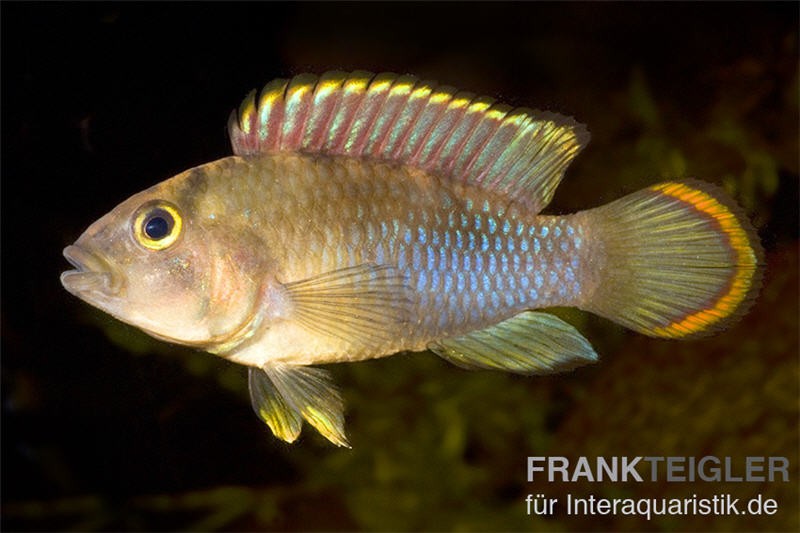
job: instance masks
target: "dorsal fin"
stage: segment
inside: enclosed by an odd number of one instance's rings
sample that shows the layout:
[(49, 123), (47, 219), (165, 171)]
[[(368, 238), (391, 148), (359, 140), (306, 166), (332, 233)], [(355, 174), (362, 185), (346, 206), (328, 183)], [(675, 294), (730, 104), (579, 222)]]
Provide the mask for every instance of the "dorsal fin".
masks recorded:
[(328, 72), (319, 77), (307, 73), (288, 80), (278, 79), (265, 86), (257, 102), (254, 90), (231, 115), (228, 126), (234, 153), (243, 156), (265, 153), (291, 152), (362, 157), (412, 166), (445, 178), (491, 190), (513, 197), (537, 212), (548, 204), (567, 166), (587, 142), (589, 136), (584, 126), (571, 119), (556, 114), (506, 106), (494, 100), (415, 78), (388, 73), (378, 74), (357, 71), (352, 73)]

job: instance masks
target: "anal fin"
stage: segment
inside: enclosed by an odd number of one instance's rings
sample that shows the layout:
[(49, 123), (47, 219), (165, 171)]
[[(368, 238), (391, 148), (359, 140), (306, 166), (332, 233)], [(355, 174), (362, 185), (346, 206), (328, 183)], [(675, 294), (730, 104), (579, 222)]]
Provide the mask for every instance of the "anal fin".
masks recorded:
[(264, 365), (261, 369), (251, 367), (249, 376), (250, 394), (253, 407), (260, 418), (264, 420), (277, 437), (287, 442), (293, 442), (299, 435), (303, 419), (315, 428), (327, 439), (337, 446), (349, 447), (344, 428), (344, 402), (327, 371), (317, 368), (280, 364)]
[(597, 355), (589, 343), (575, 328), (553, 315), (540, 312), (526, 311), (492, 326), (457, 337), (444, 339), (430, 343), (427, 348), (456, 365), (469, 369), (480, 368), (501, 370), (522, 374), (545, 374), (568, 370), (597, 361)]

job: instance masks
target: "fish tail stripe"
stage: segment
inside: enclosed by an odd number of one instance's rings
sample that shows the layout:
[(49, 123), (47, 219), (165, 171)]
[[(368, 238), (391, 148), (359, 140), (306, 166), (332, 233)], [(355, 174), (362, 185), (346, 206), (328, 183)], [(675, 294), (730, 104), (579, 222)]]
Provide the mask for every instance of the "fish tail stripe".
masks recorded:
[(650, 188), (691, 205), (717, 222), (721, 230), (727, 237), (735, 256), (733, 263), (735, 267), (732, 281), (727, 291), (710, 307), (689, 315), (664, 327), (654, 329), (655, 335), (667, 337), (690, 335), (705, 329), (733, 314), (747, 297), (757, 272), (758, 260), (757, 251), (751, 243), (751, 235), (730, 209), (708, 193), (698, 188), (693, 188), (683, 183), (663, 183)]
[(378, 74), (358, 71), (353, 73), (329, 72), (319, 77), (308, 74), (273, 81), (263, 89), (257, 103), (252, 92), (229, 121), (229, 132), (235, 155), (246, 156), (282, 152), (298, 152), (323, 155), (370, 158), (417, 168), (451, 180), (514, 197), (535, 214), (548, 204), (568, 165), (588, 141), (588, 133), (584, 126), (571, 119), (551, 113), (511, 108), (494, 100), (415, 78), (388, 73)]
[(674, 338), (703, 336), (727, 327), (748, 309), (760, 287), (762, 251), (756, 234), (741, 210), (723, 191), (709, 184), (690, 180), (658, 184), (582, 214), (587, 228), (595, 237), (594, 257), (603, 257), (594, 286), (583, 307), (650, 336)]

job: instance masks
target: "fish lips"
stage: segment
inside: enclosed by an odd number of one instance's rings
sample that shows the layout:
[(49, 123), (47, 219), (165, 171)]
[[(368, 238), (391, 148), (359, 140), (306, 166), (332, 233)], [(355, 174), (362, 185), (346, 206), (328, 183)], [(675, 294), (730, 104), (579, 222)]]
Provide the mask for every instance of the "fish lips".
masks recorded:
[(66, 246), (63, 252), (64, 256), (75, 269), (66, 271), (61, 274), (60, 279), (66, 290), (78, 297), (93, 303), (107, 298), (116, 294), (120, 291), (119, 276), (114, 276), (113, 271), (110, 264), (99, 256), (78, 245)]

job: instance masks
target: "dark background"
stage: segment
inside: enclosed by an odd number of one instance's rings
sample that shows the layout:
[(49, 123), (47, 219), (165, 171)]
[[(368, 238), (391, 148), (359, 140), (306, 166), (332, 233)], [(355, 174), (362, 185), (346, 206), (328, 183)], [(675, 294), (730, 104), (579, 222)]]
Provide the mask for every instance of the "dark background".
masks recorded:
[[(2, 51), (2, 524), (3, 530), (455, 530), (623, 529), (628, 530), (798, 530), (798, 7), (797, 3), (322, 4), (2, 3), (1, 9)], [(294, 446), (276, 441), (249, 408), (245, 369), (208, 355), (162, 344), (90, 308), (61, 289), (57, 275), (68, 266), (60, 253), (84, 228), (127, 196), (191, 166), (230, 155), (225, 129), (228, 114), (248, 92), (277, 77), (331, 69), (407, 72), (517, 104), (559, 111), (587, 124), (594, 140), (569, 170), (548, 213), (564, 213), (599, 205), (666, 177), (694, 176), (723, 185), (742, 204), (762, 235), (767, 263), (764, 289), (754, 309), (732, 329), (711, 339), (684, 343), (648, 339), (579, 312), (558, 311), (586, 334), (603, 358), (598, 365), (555, 377), (531, 378), (457, 370), (429, 354), (401, 355), (383, 360), (331, 367), (348, 402), (347, 425), (353, 450), (335, 449), (307, 428)], [(527, 455), (600, 456), (786, 456), (792, 461), (790, 483), (525, 483)], [(745, 500), (760, 494), (778, 501), (776, 516), (597, 517), (527, 517), (523, 500), (529, 492), (560, 498), (576, 496), (683, 498), (728, 493)]]

